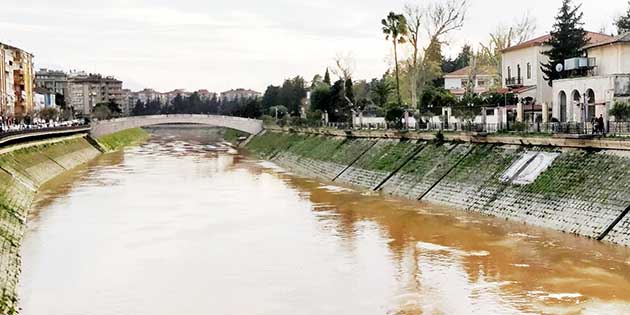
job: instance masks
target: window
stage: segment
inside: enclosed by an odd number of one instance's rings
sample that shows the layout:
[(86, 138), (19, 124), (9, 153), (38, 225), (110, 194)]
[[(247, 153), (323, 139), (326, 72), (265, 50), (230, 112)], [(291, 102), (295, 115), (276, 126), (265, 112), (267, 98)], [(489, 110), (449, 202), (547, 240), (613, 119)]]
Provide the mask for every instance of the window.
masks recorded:
[(520, 65), (521, 64), (517, 65), (517, 79), (520, 78), (521, 78), (521, 69)]
[(486, 109), (486, 116), (494, 116), (494, 111), (495, 113), (494, 109)]
[(511, 72), (511, 68), (509, 65), (507, 68), (507, 77), (508, 79), (512, 78)]
[(462, 79), (461, 82), (462, 87), (467, 87), (469, 83), (469, 80), (467, 79)]
[(531, 71), (532, 71), (531, 64), (529, 63), (527, 63), (527, 79), (531, 79), (531, 74), (532, 76)]
[(487, 86), (487, 81), (482, 79), (479, 79), (477, 82), (478, 87), (483, 87)]

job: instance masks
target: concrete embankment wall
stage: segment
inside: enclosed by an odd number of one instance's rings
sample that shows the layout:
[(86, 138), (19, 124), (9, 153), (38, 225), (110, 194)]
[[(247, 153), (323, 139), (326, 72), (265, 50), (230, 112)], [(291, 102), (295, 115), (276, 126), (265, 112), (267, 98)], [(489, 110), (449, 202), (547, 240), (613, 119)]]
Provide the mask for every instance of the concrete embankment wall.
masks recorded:
[(42, 185), (55, 177), (93, 159), (106, 150), (115, 150), (144, 138), (148, 134), (141, 130), (128, 130), (97, 140), (81, 135), (57, 138), (11, 146), (0, 149), (0, 295), (0, 314), (17, 314), (17, 297), (16, 293), (21, 267), (19, 252), (20, 244), (25, 228), (26, 219), (33, 200)]
[(101, 152), (91, 144), (82, 136), (74, 137), (58, 139), (23, 146), (14, 150), (4, 149), (0, 156), (0, 232), (1, 236), (0, 284), (2, 291), (2, 299), (0, 303), (0, 313), (5, 314), (15, 314), (17, 306), (16, 287), (19, 279), (20, 267), (19, 246), (25, 228), (25, 224), (28, 211), (39, 187), (46, 182), (66, 171), (97, 157)]
[[(246, 148), (261, 158), (270, 160), (298, 174), (361, 188), (380, 191), (400, 197), (443, 204), (467, 210), (619, 244), (630, 247), (630, 152), (621, 150), (593, 150), (491, 143), (439, 142), (420, 139), (411, 140), (384, 138), (354, 138), (337, 135), (322, 135), (267, 131), (251, 140)], [(527, 154), (538, 152), (558, 153), (557, 158), (531, 184), (517, 185), (512, 177), (501, 181), (502, 175)], [(523, 171), (531, 161), (527, 161), (519, 172)]]

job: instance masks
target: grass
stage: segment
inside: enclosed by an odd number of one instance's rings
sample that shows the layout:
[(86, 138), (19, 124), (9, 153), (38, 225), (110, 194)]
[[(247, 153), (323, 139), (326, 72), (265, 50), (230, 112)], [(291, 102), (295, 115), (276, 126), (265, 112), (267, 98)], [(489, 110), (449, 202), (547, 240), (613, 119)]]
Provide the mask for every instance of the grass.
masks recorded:
[(239, 138), (242, 137), (248, 137), (249, 135), (250, 134), (244, 132), (232, 129), (226, 128), (223, 132), (223, 140), (234, 144), (237, 143)]
[(125, 147), (138, 144), (148, 139), (149, 135), (146, 131), (140, 128), (134, 128), (125, 130), (101, 137), (97, 139), (102, 146), (109, 151), (115, 151), (123, 149)]

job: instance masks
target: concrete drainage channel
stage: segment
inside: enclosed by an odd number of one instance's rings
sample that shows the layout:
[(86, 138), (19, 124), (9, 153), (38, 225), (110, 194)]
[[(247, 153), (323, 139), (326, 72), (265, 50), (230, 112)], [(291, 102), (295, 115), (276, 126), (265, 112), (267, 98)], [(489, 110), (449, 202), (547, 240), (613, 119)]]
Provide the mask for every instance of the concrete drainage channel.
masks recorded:
[(561, 231), (630, 247), (630, 175), (630, 154), (620, 150), (604, 150), (600, 151), (497, 144), (443, 143), (421, 140), (351, 138), (268, 131), (250, 140), (246, 148), (261, 158), (268, 159), (297, 174), (365, 189), (380, 190), (385, 194), (443, 204), (466, 210)]

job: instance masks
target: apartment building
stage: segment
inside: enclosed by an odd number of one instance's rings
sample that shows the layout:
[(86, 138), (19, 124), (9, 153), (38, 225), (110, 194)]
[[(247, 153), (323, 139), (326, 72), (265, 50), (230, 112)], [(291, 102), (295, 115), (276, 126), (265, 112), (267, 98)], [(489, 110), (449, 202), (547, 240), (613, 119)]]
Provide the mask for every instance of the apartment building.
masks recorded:
[(0, 43), (0, 115), (4, 118), (28, 115), (33, 111), (33, 98), (34, 100), (33, 87), (34, 74), (33, 71), (33, 55), (19, 48)]
[(45, 68), (38, 70), (35, 74), (35, 87), (40, 88), (44, 88), (55, 94), (66, 95), (68, 91), (68, 75), (66, 72), (57, 70), (50, 70)]
[(89, 116), (96, 105), (100, 103), (105, 103), (112, 100), (122, 107), (124, 100), (122, 88), (123, 82), (110, 76), (104, 77), (99, 74), (71, 73), (68, 85), (68, 97), (66, 97), (67, 105), (71, 107), (78, 114), (84, 116)]
[(222, 92), (220, 95), (221, 101), (232, 101), (238, 99), (248, 99), (261, 97), (263, 95), (259, 92), (258, 92), (248, 89), (244, 89), (240, 88), (238, 89), (232, 89), (228, 91)]

